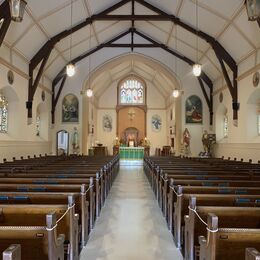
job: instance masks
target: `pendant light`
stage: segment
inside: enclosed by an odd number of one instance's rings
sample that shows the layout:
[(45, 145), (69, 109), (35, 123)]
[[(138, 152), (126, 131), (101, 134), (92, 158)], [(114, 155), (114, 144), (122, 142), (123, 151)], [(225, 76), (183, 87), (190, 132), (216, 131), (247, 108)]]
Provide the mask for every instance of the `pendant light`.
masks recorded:
[(71, 1), (71, 26), (70, 41), (70, 62), (66, 67), (66, 72), (69, 77), (71, 77), (75, 75), (75, 65), (71, 62), (72, 42), (72, 10), (73, 4), (72, 0)]
[[(175, 24), (175, 51), (177, 52), (178, 47), (177, 44), (177, 24)], [(178, 89), (174, 89), (172, 93), (172, 95), (174, 98), (178, 98), (180, 94), (180, 91)], [(175, 73), (177, 76), (178, 70), (178, 66), (177, 62), (178, 62), (176, 55), (175, 57)]]
[[(91, 78), (90, 74), (91, 58), (91, 53), (88, 58), (89, 62), (88, 66), (89, 68), (89, 79), (88, 88), (86, 92), (87, 97), (91, 98), (93, 95), (93, 90), (91, 88), (91, 81), (90, 77)], [(89, 52), (91, 48), (91, 23), (89, 26)]]
[(176, 89), (174, 89), (172, 94), (174, 98), (178, 98), (180, 94), (180, 91)]
[(198, 35), (198, 5), (197, 1), (199, 0), (196, 0), (196, 28), (196, 62), (197, 63), (193, 64), (193, 72), (194, 76), (199, 77), (201, 74), (201, 64), (198, 63)]
[(249, 22), (250, 21), (255, 21), (260, 18), (260, 1), (258, 0), (246, 0), (246, 5), (248, 17)]
[(22, 22), (26, 5), (27, 5), (27, 2), (23, 0), (9, 0), (10, 11), (12, 20), (16, 22)]

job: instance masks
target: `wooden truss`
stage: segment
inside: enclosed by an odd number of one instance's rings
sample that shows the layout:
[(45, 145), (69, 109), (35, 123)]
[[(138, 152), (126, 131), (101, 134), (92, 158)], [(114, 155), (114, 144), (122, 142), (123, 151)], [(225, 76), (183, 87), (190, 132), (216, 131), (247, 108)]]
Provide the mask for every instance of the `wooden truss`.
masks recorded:
[[(131, 21), (132, 25), (131, 29), (108, 41), (99, 45), (90, 51), (76, 58), (71, 62), (76, 63), (101, 49), (105, 47), (116, 47), (129, 48), (133, 51), (134, 48), (161, 48), (191, 65), (194, 65), (193, 61), (181, 54), (171, 49), (167, 46), (158, 42), (136, 30), (134, 26), (134, 21), (170, 21), (196, 35), (210, 44), (214, 51), (219, 61), (230, 93), (232, 97), (233, 105), (233, 119), (237, 121), (239, 107), (237, 89), (237, 65), (235, 61), (232, 57), (216, 39), (205, 33), (196, 29), (180, 20), (178, 17), (167, 13), (147, 2), (143, 0), (123, 0), (118, 3), (97, 14), (93, 15), (74, 27), (60, 33), (48, 40), (30, 61), (29, 70), (28, 103), (27, 101), (28, 118), (32, 118), (32, 110), (33, 98), (47, 62), (51, 52), (57, 43), (71, 34), (96, 21), (105, 21), (112, 20)], [(213, 107), (213, 100), (212, 96), (213, 86), (212, 81), (203, 71), (202, 74), (198, 79), (210, 111), (210, 121), (212, 125)], [(54, 114), (55, 108), (60, 94), (65, 82), (65, 68), (63, 68), (55, 78), (52, 85), (53, 91), (53, 95), (52, 114)], [(132, 3), (132, 13), (129, 15), (110, 15), (110, 13), (125, 5), (130, 2)], [(156, 13), (155, 15), (135, 15), (135, 3), (138, 3), (142, 5)], [(118, 44), (114, 42), (130, 32), (131, 34), (131, 43), (127, 44)], [(150, 42), (150, 44), (134, 44), (134, 34), (137, 34)], [(61, 84), (57, 95), (55, 97), (55, 87), (61, 80)], [(233, 74), (232, 78), (230, 79), (226, 66), (228, 66)], [(203, 84), (206, 84), (209, 89), (209, 96)], [(34, 71), (40, 65), (35, 77), (34, 75)], [(54, 122), (54, 116), (52, 121)]]

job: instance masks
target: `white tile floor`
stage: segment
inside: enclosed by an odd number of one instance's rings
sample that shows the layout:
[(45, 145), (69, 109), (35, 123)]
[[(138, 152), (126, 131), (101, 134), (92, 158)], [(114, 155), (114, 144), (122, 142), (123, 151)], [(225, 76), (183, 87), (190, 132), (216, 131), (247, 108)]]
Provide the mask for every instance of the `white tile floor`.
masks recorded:
[(141, 166), (121, 166), (120, 172), (112, 188), (91, 235), (86, 247), (82, 250), (80, 259), (83, 260), (141, 260), (175, 260), (184, 259), (176, 248), (171, 235), (167, 228), (166, 223), (155, 200), (149, 184), (144, 174)]

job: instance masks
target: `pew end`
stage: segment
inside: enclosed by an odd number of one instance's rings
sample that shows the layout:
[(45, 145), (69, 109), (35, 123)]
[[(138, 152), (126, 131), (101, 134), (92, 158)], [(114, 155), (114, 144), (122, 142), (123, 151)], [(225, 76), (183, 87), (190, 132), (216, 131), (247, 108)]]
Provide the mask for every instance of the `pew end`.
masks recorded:
[(207, 223), (208, 227), (207, 228), (207, 238), (206, 238), (203, 236), (199, 236), (200, 252), (200, 260), (213, 260), (217, 258), (215, 258), (216, 240), (216, 234), (218, 230), (218, 217), (214, 214), (210, 214), (212, 213), (208, 214)]
[(246, 248), (245, 255), (245, 260), (260, 260), (260, 252), (254, 248)]
[(56, 216), (55, 212), (50, 212), (52, 213), (47, 214), (46, 219), (47, 228), (46, 229), (48, 233), (48, 255), (49, 259), (57, 259), (64, 260), (64, 246), (65, 236), (64, 234), (60, 234), (57, 238), (56, 236), (56, 232), (57, 226)]
[(21, 245), (19, 244), (13, 244), (9, 246), (3, 253), (3, 260), (21, 260)]

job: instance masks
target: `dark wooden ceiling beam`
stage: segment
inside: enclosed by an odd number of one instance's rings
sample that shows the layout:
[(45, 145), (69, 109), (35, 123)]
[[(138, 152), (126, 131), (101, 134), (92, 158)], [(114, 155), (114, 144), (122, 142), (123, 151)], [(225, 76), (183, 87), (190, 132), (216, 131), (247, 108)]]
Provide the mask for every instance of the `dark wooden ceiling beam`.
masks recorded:
[(3, 19), (4, 19), (2, 24), (0, 28), (0, 48), (3, 42), (7, 32), (11, 23), (11, 15), (10, 13), (9, 2), (6, 0), (0, 5), (0, 20)]
[[(132, 38), (131, 43), (132, 45), (131, 50), (133, 50), (133, 29), (134, 21), (152, 21), (170, 21), (178, 25), (201, 38), (208, 42), (212, 46), (217, 56), (222, 58), (231, 69), (233, 73), (233, 82), (233, 86), (237, 86), (237, 79), (234, 75), (237, 75), (237, 66), (235, 61), (232, 57), (216, 39), (209, 35), (201, 31), (196, 29), (180, 20), (179, 18), (173, 15), (168, 14), (160, 9), (145, 1), (141, 0), (123, 0), (99, 13), (91, 16), (81, 23), (68, 30), (63, 31), (50, 39), (37, 53), (32, 59), (31, 62), (37, 66), (44, 58), (44, 54), (45, 52), (53, 49), (56, 43), (73, 33), (90, 24), (95, 21), (112, 20), (132, 21)], [(156, 13), (156, 15), (134, 15), (134, 2), (141, 4), (152, 11)], [(110, 15), (110, 13), (130, 2), (132, 2), (132, 11), (131, 15)], [(159, 46), (163, 49), (183, 60), (189, 64), (193, 64), (194, 62), (182, 55), (169, 49), (167, 46)], [(205, 83), (209, 86), (212, 84), (211, 80), (207, 77), (205, 73), (202, 73), (201, 77)], [(64, 68), (57, 76), (54, 81), (55, 85), (63, 76), (64, 72)], [(77, 62), (83, 58), (88, 56), (82, 55), (75, 59), (73, 62)], [(99, 45), (92, 51), (95, 52), (106, 46)], [(233, 96), (237, 96), (236, 92)]]
[[(131, 27), (130, 29), (124, 32), (110, 40), (105, 43), (99, 45), (95, 48), (82, 55), (79, 56), (73, 60), (74, 65), (75, 64), (80, 61), (103, 48), (132, 48), (130, 49), (137, 48), (160, 48), (166, 51), (187, 63), (192, 66), (195, 62), (171, 49), (167, 46), (163, 44), (156, 41), (150, 37), (142, 33)], [(213, 84), (210, 78), (206, 74), (203, 70), (199, 79), (200, 85), (202, 81), (204, 91), (202, 90), (209, 108), (210, 116), (210, 121), (212, 125), (213, 119), (213, 110), (212, 112), (213, 104), (213, 100), (212, 96)], [(57, 75), (53, 81), (52, 87), (53, 91), (52, 106), (52, 122), (54, 123), (55, 119), (54, 115), (57, 102), (58, 102), (59, 95), (57, 96), (58, 98), (54, 98), (55, 94), (55, 87), (62, 79), (62, 85), (61, 83), (62, 88), (58, 89), (61, 91), (64, 85), (66, 80), (65, 75), (66, 77), (66, 67), (64, 67)], [(135, 44), (131, 42), (130, 44), (119, 44), (113, 43), (130, 33), (134, 33), (137, 35), (150, 42), (149, 44)], [(210, 90), (211, 95), (209, 98), (207, 95), (204, 87), (203, 80), (207, 86)]]
[(198, 77), (198, 80), (203, 94), (205, 99), (208, 106), (209, 112), (210, 121), (210, 125), (213, 125), (213, 98), (212, 94), (213, 88), (210, 88), (210, 91), (209, 96), (207, 93), (205, 89), (204, 83), (203, 82), (201, 78), (202, 77)]
[[(62, 67), (64, 68), (59, 72), (55, 78), (52, 83), (52, 124), (56, 123), (55, 122), (55, 112), (56, 106), (62, 90), (67, 78), (66, 71), (66, 67)], [(111, 44), (116, 41), (122, 38), (131, 32), (131, 29), (128, 30), (124, 32), (104, 43), (99, 45), (93, 49), (79, 56), (72, 60), (72, 63), (75, 64), (78, 62), (79, 62), (84, 59), (105, 47), (107, 45)], [(61, 80), (61, 84), (56, 97), (55, 96), (55, 90), (56, 86)]]
[(62, 79), (57, 94), (57, 96), (55, 92), (56, 86), (57, 85), (52, 84), (52, 107), (51, 111), (52, 119), (52, 124), (56, 123), (55, 122), (55, 112), (56, 106), (60, 96), (65, 83), (67, 78), (67, 75), (65, 74)]

